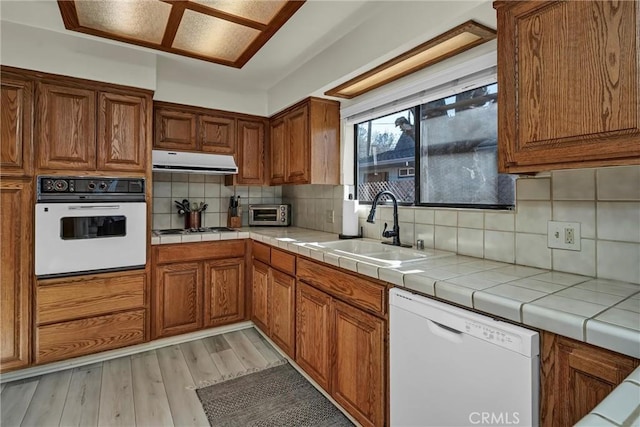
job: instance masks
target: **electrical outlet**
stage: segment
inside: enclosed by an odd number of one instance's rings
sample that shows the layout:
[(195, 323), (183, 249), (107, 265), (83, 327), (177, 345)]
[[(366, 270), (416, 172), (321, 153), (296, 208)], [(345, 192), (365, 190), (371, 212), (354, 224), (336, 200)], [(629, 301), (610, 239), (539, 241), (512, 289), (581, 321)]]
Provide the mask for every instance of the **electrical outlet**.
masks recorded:
[(548, 224), (548, 247), (551, 248), (579, 251), (581, 250), (580, 239), (580, 223), (569, 222), (549, 221)]
[(334, 222), (334, 211), (332, 210), (326, 210), (325, 214), (326, 216), (326, 223), (333, 224)]

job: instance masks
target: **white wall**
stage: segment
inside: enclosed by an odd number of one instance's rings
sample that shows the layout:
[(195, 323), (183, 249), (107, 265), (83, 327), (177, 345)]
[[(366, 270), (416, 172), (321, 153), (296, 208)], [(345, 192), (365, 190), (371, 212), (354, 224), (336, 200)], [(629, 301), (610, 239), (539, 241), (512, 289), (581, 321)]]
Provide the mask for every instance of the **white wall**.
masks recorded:
[[(263, 116), (267, 116), (267, 98), (266, 91), (246, 88), (229, 78), (236, 69), (196, 60), (191, 60), (185, 63), (184, 59), (178, 60), (162, 56), (157, 56), (157, 85), (154, 100), (173, 102), (202, 107)], [(220, 68), (227, 68), (221, 71)]]
[(495, 28), (496, 17), (491, 1), (479, 1), (396, 1), (382, 3), (370, 18), (356, 26), (353, 30), (321, 53), (305, 63), (268, 91), (269, 114), (279, 111), (307, 95), (322, 96), (325, 91), (382, 63), (472, 18), (485, 25)]
[(4, 21), (0, 28), (0, 62), (5, 65), (80, 78), (155, 90), (156, 84), (156, 58), (154, 54), (135, 49), (110, 44), (86, 38), (82, 38)]

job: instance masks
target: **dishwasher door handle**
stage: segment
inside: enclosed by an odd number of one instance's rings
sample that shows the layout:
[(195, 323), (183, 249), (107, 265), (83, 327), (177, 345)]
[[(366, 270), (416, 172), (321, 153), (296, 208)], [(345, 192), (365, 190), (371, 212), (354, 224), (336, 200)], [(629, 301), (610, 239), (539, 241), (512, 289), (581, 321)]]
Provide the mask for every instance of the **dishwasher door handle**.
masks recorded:
[(459, 331), (455, 329), (428, 319), (424, 319), (428, 321), (427, 324), (429, 329), (433, 334), (446, 339), (452, 342), (457, 343), (462, 343), (463, 339), (463, 332)]

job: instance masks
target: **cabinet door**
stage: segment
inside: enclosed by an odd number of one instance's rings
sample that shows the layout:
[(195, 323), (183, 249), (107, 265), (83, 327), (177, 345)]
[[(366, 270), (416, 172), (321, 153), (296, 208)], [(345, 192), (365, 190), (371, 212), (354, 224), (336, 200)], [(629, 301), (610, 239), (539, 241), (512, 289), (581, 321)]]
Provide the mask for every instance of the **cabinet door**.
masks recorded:
[(204, 152), (219, 154), (232, 154), (235, 152), (236, 140), (236, 120), (231, 117), (202, 115), (198, 117), (198, 121), (200, 149)]
[(101, 170), (114, 171), (135, 171), (144, 172), (146, 165), (147, 132), (148, 124), (147, 113), (151, 99), (144, 96), (133, 96), (116, 94), (105, 92), (99, 92), (99, 108), (97, 150), (97, 168)]
[(271, 305), (269, 312), (269, 336), (275, 343), (291, 357), (295, 357), (295, 278), (273, 269), (270, 269), (271, 276), (269, 286), (269, 300)]
[(285, 139), (288, 143), (285, 148), (288, 158), (286, 165), (286, 177), (285, 181), (288, 183), (308, 183), (310, 174), (310, 159), (309, 140), (308, 117), (308, 107), (304, 106), (288, 114), (285, 118), (287, 135)]
[(33, 167), (32, 150), (32, 125), (31, 121), (33, 102), (33, 83), (9, 76), (3, 75), (1, 80), (0, 99), (0, 112), (1, 116), (0, 127), (0, 174), (5, 175), (18, 175), (27, 176), (32, 174)]
[(39, 84), (38, 96), (37, 137), (36, 143), (37, 151), (37, 164), (39, 169), (88, 171), (96, 169), (96, 93), (90, 90), (47, 84)]
[(33, 210), (32, 205), (33, 192), (31, 182), (13, 179), (1, 179), (0, 184), (0, 205), (3, 211), (0, 221), (0, 252), (1, 256), (0, 277), (0, 372), (6, 371), (27, 366), (30, 358), (30, 314), (31, 276), (33, 272), (32, 257)]
[(332, 353), (334, 358), (332, 389), (332, 397), (346, 409), (364, 426), (380, 426), (384, 425), (385, 389), (385, 368), (386, 364), (384, 348), (385, 336), (385, 321), (338, 301), (334, 300), (333, 309), (334, 336)]
[(288, 149), (285, 144), (285, 122), (283, 118), (281, 118), (271, 122), (270, 127), (269, 171), (269, 180), (271, 185), (280, 185), (285, 183), (285, 173), (287, 153)]
[(542, 387), (541, 412), (541, 426), (572, 426), (594, 408), (599, 403), (638, 366), (639, 360), (604, 349), (546, 332), (543, 332), (541, 354)]
[(154, 338), (193, 331), (202, 327), (202, 265), (198, 263), (176, 263), (157, 267), (155, 273), (155, 306), (153, 310), (154, 320)]
[(245, 319), (244, 282), (244, 258), (237, 258), (235, 259), (209, 261), (204, 264), (205, 271), (204, 294), (204, 326), (214, 326), (241, 321)]
[(155, 110), (154, 127), (154, 148), (173, 150), (190, 150), (192, 151), (197, 149), (196, 136), (196, 114), (159, 108)]
[(262, 330), (268, 334), (268, 294), (269, 272), (269, 267), (265, 264), (259, 261), (253, 260), (252, 271), (252, 281), (251, 285), (252, 301), (252, 321)]
[(330, 323), (331, 296), (298, 281), (296, 291), (296, 363), (320, 385), (326, 390), (330, 391), (330, 353), (329, 342), (331, 336)]
[(638, 2), (591, 1), (547, 2), (497, 2), (498, 18), (499, 156), (500, 170), (509, 172), (532, 171), (573, 167), (590, 167), (607, 164), (637, 163), (640, 152), (640, 106), (638, 102), (639, 80), (638, 28), (640, 17)]
[(237, 184), (252, 185), (262, 185), (264, 181), (264, 129), (265, 125), (263, 121), (238, 120), (238, 130), (237, 153), (239, 172), (237, 176)]

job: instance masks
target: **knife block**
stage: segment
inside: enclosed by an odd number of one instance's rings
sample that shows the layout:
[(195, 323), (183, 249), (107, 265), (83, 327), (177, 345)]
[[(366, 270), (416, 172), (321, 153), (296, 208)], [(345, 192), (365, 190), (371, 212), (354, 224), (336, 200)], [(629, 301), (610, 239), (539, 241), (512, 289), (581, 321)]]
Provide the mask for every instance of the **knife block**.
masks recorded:
[(228, 213), (227, 220), (227, 226), (230, 228), (241, 228), (242, 224), (242, 221), (241, 216), (232, 216), (230, 208)]

